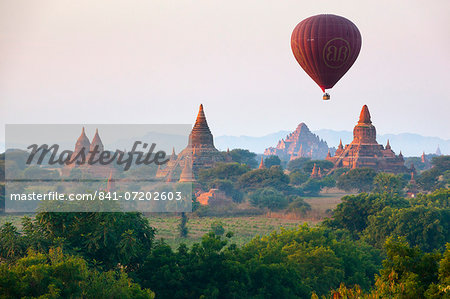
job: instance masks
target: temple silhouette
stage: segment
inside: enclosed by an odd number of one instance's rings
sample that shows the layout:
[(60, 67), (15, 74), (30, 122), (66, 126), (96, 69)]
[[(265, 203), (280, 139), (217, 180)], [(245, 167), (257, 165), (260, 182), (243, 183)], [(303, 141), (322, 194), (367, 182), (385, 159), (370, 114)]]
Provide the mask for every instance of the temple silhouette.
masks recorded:
[(378, 171), (394, 173), (402, 173), (410, 171), (404, 166), (404, 160), (401, 151), (398, 156), (394, 153), (388, 139), (386, 146), (380, 145), (376, 140), (376, 131), (375, 126), (372, 125), (371, 117), (367, 105), (363, 105), (358, 122), (353, 131), (353, 141), (344, 147), (341, 141), (333, 157), (328, 153), (327, 158), (325, 159), (334, 163), (334, 169), (342, 167), (347, 168), (361, 168), (366, 167), (374, 169)]
[(177, 155), (174, 148), (168, 163), (158, 168), (156, 177), (164, 178), (168, 181), (176, 181), (185, 182), (194, 181), (197, 174), (200, 169), (209, 168), (214, 167), (217, 163), (224, 162), (231, 162), (231, 158), (228, 154), (224, 154), (220, 152), (215, 148), (212, 134), (207, 123), (202, 103), (199, 110), (196, 120), (188, 140), (188, 146)]
[[(112, 165), (102, 165), (97, 163), (90, 165), (86, 162), (90, 159), (95, 160), (99, 159), (100, 154), (104, 151), (104, 146), (100, 137), (97, 128), (91, 143), (85, 133), (85, 129), (83, 126), (81, 134), (78, 138), (76, 142), (74, 150), (70, 159), (72, 162), (64, 166), (61, 171), (61, 176), (69, 176), (73, 169), (79, 169), (83, 172), (95, 177), (107, 177), (111, 174), (117, 173), (115, 169)], [(83, 162), (79, 152), (83, 152), (85, 159), (84, 163), (80, 164), (78, 162)], [(94, 148), (97, 150), (97, 155), (89, 153), (94, 152)]]

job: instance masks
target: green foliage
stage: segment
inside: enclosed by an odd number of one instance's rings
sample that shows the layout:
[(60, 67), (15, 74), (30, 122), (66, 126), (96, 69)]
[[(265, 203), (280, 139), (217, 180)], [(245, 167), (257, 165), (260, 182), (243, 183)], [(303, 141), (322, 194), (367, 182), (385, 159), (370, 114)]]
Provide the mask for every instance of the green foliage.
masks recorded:
[(214, 234), (218, 236), (222, 236), (225, 232), (225, 230), (221, 221), (220, 221), (217, 220), (212, 223), (211, 224), (211, 230)]
[(346, 173), (341, 175), (337, 180), (336, 185), (338, 188), (349, 192), (354, 189), (358, 190), (358, 192), (369, 192), (373, 187), (373, 181), (376, 175), (376, 173), (373, 169), (369, 168), (356, 168), (350, 170)]
[(303, 194), (310, 196), (317, 196), (320, 192), (323, 186), (321, 180), (314, 178), (309, 178), (306, 182), (301, 185), (300, 188), (301, 189)]
[(387, 238), (391, 236), (395, 237), (400, 236), (405, 237), (409, 244), (413, 246), (417, 246), (423, 251), (430, 252), (436, 249), (443, 250), (446, 242), (450, 242), (450, 209), (442, 209), (433, 207), (415, 206), (410, 208), (396, 209), (387, 207), (380, 213), (368, 217), (368, 226), (364, 232), (365, 238), (369, 243), (381, 248)]
[(426, 298), (446, 298), (450, 297), (450, 243), (446, 243), (446, 250), (443, 255), (439, 263), (438, 277), (438, 281), (433, 282), (425, 293)]
[(159, 298), (246, 298), (248, 294), (249, 280), (245, 266), (237, 260), (236, 255), (237, 248), (233, 245), (227, 246), (228, 242), (212, 232), (203, 237), (201, 243), (194, 244), (190, 250), (185, 245), (181, 245), (175, 253), (164, 241), (157, 243), (136, 275), (142, 286), (151, 287)]
[(289, 182), (289, 178), (283, 171), (280, 166), (274, 166), (269, 169), (258, 169), (250, 171), (244, 174), (239, 178), (238, 183), (239, 188), (248, 191), (254, 190), (260, 188), (272, 187), (280, 191), (284, 191), (289, 192), (290, 190)]
[[(273, 233), (269, 236), (254, 239), (242, 249), (242, 254), (256, 269), (282, 266), (285, 272), (290, 273), (292, 278), (284, 282), (277, 279), (274, 282), (286, 286), (293, 283), (304, 285), (302, 289), (294, 288), (290, 289), (297, 297), (305, 297), (300, 291), (309, 293), (313, 290), (320, 294), (325, 294), (332, 288), (338, 287), (341, 281), (350, 284), (360, 284), (365, 290), (370, 287), (373, 276), (377, 271), (380, 260), (379, 252), (366, 244), (345, 238), (339, 239), (329, 230), (321, 228), (311, 228), (307, 226), (302, 226), (295, 230), (283, 230), (279, 233)], [(259, 272), (251, 269), (251, 278)], [(277, 276), (281, 275), (273, 273)]]
[(391, 196), (388, 194), (373, 194), (361, 193), (357, 195), (350, 195), (342, 198), (340, 203), (333, 212), (333, 220), (326, 221), (325, 224), (331, 227), (347, 229), (355, 235), (363, 231), (368, 226), (368, 217), (382, 211), (386, 207), (408, 207), (408, 201), (403, 198), (396, 196)]
[(311, 206), (300, 197), (298, 196), (291, 196), (293, 197), (289, 198), (290, 202), (286, 211), (289, 212), (304, 215), (308, 212), (311, 211)]
[(80, 257), (63, 254), (61, 248), (50, 249), (48, 254), (36, 253), (30, 250), (27, 256), (20, 259), (13, 263), (8, 264), (4, 263), (0, 264), (0, 297), (5, 298), (19, 298), (23, 297), (32, 298), (144, 298), (154, 298), (154, 294), (149, 290), (144, 290), (130, 280), (125, 273), (112, 271), (101, 273), (92, 269), (88, 269), (86, 261)]
[(303, 226), (293, 230), (280, 232), (261, 238), (257, 237), (241, 249), (213, 233), (204, 236), (201, 242), (193, 245), (191, 249), (182, 244), (176, 252), (163, 242), (157, 243), (143, 265), (136, 274), (136, 278), (143, 287), (151, 288), (159, 298), (204, 298), (208, 297), (223, 298), (310, 298), (312, 289), (324, 295), (331, 287), (338, 286), (341, 280), (350, 284), (359, 284), (368, 289), (381, 261), (378, 251), (361, 242), (354, 242), (348, 239), (338, 239), (331, 231)]
[[(424, 253), (416, 247), (411, 248), (404, 238), (389, 238), (386, 242), (385, 246), (386, 250), (386, 258), (383, 262), (383, 267), (380, 272), (376, 277), (375, 287), (368, 293), (363, 292), (358, 285), (351, 289), (342, 284), (339, 289), (331, 292), (330, 296), (322, 297), (331, 299), (338, 298), (370, 299), (381, 298), (427, 298), (431, 299), (450, 298), (450, 244), (447, 244), (447, 248), (443, 255), (437, 252), (431, 253)], [(311, 298), (318, 298), (318, 296), (314, 296)]]
[(23, 239), (15, 226), (11, 222), (7, 222), (2, 226), (0, 228), (0, 258), (7, 260), (14, 260), (24, 255), (26, 249), (26, 245)]
[(437, 249), (442, 250), (446, 242), (450, 242), (450, 210), (448, 204), (448, 189), (437, 191), (429, 195), (421, 195), (409, 201), (396, 195), (391, 195), (386, 192), (382, 194), (361, 194), (343, 197), (341, 202), (333, 212), (333, 218), (323, 222), (328, 227), (345, 229), (351, 232), (354, 237), (362, 237), (369, 243), (381, 249), (388, 237), (404, 236), (411, 246), (417, 246), (427, 252)]
[(450, 156), (437, 156), (433, 157), (431, 162), (433, 167), (430, 169), (421, 173), (417, 181), (421, 188), (427, 191), (432, 191), (441, 188), (445, 188), (449, 183), (448, 173), (450, 170)]
[(26, 163), (30, 154), (27, 151), (16, 149), (13, 150), (7, 152), (9, 153), (4, 153), (4, 155), (7, 155), (5, 160), (5, 156), (3, 156), (4, 161), (13, 162), (14, 166), (18, 171), (22, 171), (26, 169), (27, 165)]
[(437, 168), (432, 168), (428, 170), (423, 172), (422, 172), (417, 180), (418, 185), (424, 190), (429, 191), (435, 190), (435, 189), (443, 187), (441, 183), (440, 185), (439, 178), (440, 174), (441, 174)]
[[(139, 266), (146, 256), (148, 248), (150, 248), (152, 244), (154, 236), (154, 230), (148, 225), (148, 220), (139, 213), (91, 213), (87, 212), (77, 213), (45, 213), (36, 214), (36, 219), (33, 223), (33, 228), (25, 232), (24, 238), (29, 239), (29, 232), (36, 229), (51, 243), (58, 243), (70, 252), (79, 253), (89, 261), (95, 260), (101, 264), (105, 269), (115, 269), (119, 263), (128, 271), (131, 271)], [(133, 250), (124, 250), (125, 246), (133, 247)]]
[(59, 175), (58, 171), (45, 169), (38, 166), (31, 166), (26, 168), (23, 172), (23, 177), (24, 179), (45, 180), (54, 180), (59, 179)]
[(292, 172), (289, 175), (290, 184), (293, 185), (297, 185), (297, 186), (301, 185), (307, 181), (310, 177), (310, 175), (300, 170), (296, 170)]
[(424, 253), (416, 247), (412, 249), (404, 238), (391, 238), (387, 240), (385, 245), (387, 257), (383, 262), (383, 268), (380, 272), (380, 276), (377, 277), (375, 292), (381, 298), (424, 298), (424, 294), (432, 282), (437, 281), (439, 264), (438, 263), (441, 257), (440, 253)]
[(279, 210), (285, 208), (288, 204), (288, 200), (286, 196), (281, 192), (273, 188), (270, 187), (258, 189), (253, 192), (249, 194), (250, 202), (253, 205), (262, 208), (267, 208), (272, 211)]
[(290, 160), (287, 165), (287, 169), (292, 172), (293, 171), (300, 170), (298, 171), (303, 171), (304, 167), (304, 166), (307, 162), (311, 160), (310, 158), (302, 157), (292, 160)]
[(429, 194), (419, 194), (415, 197), (410, 200), (413, 206), (418, 205), (429, 206), (439, 208), (450, 208), (450, 188), (446, 188), (448, 189), (439, 189)]
[(281, 161), (279, 157), (275, 155), (270, 155), (264, 159), (264, 163), (267, 168), (270, 168), (272, 166), (279, 166), (281, 165)]
[(210, 182), (218, 179), (223, 180), (227, 180), (236, 181), (238, 177), (249, 171), (249, 167), (245, 165), (242, 165), (238, 163), (218, 163), (215, 167), (208, 169), (200, 169), (198, 176), (199, 181), (204, 182)]
[(391, 195), (392, 195), (396, 194), (401, 195), (403, 194), (403, 188), (405, 187), (406, 183), (400, 176), (388, 173), (378, 173), (375, 177), (373, 183), (373, 192), (378, 193), (387, 193)]
[(251, 168), (255, 168), (259, 165), (255, 158), (257, 155), (254, 153), (244, 149), (234, 149), (230, 151), (230, 155), (233, 161), (241, 164), (245, 164)]
[(437, 156), (433, 157), (431, 162), (434, 168), (435, 168), (441, 173), (450, 170), (450, 156), (448, 155), (445, 155), (441, 156)]
[(219, 189), (223, 191), (224, 191), (226, 195), (232, 198), (234, 202), (238, 203), (242, 202), (243, 198), (243, 192), (242, 192), (238, 189), (237, 189), (231, 180), (221, 179), (217, 179), (208, 184), (208, 189), (215, 188)]

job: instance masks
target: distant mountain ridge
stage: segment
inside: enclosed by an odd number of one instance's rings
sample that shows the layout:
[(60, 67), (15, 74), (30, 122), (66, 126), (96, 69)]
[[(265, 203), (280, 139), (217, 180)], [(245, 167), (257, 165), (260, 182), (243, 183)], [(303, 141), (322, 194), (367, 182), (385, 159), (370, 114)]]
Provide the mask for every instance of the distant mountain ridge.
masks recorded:
[[(388, 138), (393, 149), (398, 154), (401, 150), (403, 155), (408, 156), (420, 156), (424, 150), (427, 153), (435, 153), (438, 146), (443, 154), (450, 154), (450, 140), (446, 140), (438, 137), (432, 137), (411, 133), (402, 133), (400, 134), (377, 134), (377, 141), (385, 146)], [(218, 149), (223, 150), (237, 148), (247, 149), (256, 153), (262, 154), (266, 148), (276, 146), (279, 140), (291, 132), (284, 130), (259, 137), (247, 136), (221, 136), (215, 137), (214, 143)], [(354, 134), (350, 131), (338, 131), (327, 129), (312, 131), (316, 135), (326, 141), (329, 147), (337, 147), (341, 138), (344, 145), (351, 142)]]

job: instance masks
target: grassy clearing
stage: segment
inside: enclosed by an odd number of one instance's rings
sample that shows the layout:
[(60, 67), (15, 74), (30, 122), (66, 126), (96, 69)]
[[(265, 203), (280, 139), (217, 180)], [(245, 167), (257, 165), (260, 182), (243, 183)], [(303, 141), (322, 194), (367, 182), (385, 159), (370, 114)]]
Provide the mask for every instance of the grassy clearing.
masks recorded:
[(189, 234), (187, 238), (179, 238), (178, 225), (180, 222), (180, 216), (153, 215), (148, 218), (151, 226), (157, 228), (157, 239), (163, 239), (173, 247), (177, 247), (181, 242), (190, 245), (200, 241), (202, 236), (211, 230), (211, 224), (215, 221), (220, 221), (223, 225), (225, 231), (232, 231), (234, 234), (232, 241), (239, 245), (243, 245), (259, 234), (261, 236), (269, 234), (273, 231), (278, 231), (282, 228), (291, 229), (306, 222), (311, 225), (315, 225), (330, 215), (330, 211), (334, 209), (340, 202), (340, 198), (347, 194), (332, 189), (327, 192), (322, 193), (319, 197), (304, 198), (311, 206), (311, 210), (308, 214), (301, 217), (294, 215), (273, 212), (267, 215), (234, 217), (188, 217), (190, 218), (187, 224), (189, 230)]
[(189, 234), (187, 238), (179, 238), (178, 225), (180, 222), (180, 216), (153, 216), (148, 218), (151, 226), (156, 228), (157, 232), (157, 239), (163, 239), (172, 246), (176, 247), (181, 243), (186, 243), (188, 246), (200, 241), (202, 236), (211, 230), (211, 224), (216, 221), (220, 221), (226, 232), (231, 231), (235, 234), (232, 239), (236, 244), (241, 245), (245, 244), (257, 235), (265, 235), (275, 230), (279, 230), (283, 227), (289, 229), (304, 223), (302, 220), (274, 218), (268, 218), (264, 216), (236, 217), (194, 217), (190, 218), (187, 224), (189, 230)]

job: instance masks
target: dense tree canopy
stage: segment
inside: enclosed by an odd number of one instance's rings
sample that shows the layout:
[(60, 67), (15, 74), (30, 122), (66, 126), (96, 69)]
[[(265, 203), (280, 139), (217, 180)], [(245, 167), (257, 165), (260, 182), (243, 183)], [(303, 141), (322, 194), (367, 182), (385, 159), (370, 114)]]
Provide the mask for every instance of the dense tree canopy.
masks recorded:
[(375, 177), (373, 183), (373, 192), (378, 193), (384, 193), (386, 192), (392, 195), (396, 194), (401, 195), (403, 195), (403, 188), (405, 187), (406, 183), (402, 178), (401, 176), (388, 173), (378, 173)]
[(253, 192), (249, 195), (250, 199), (250, 203), (255, 206), (262, 208), (267, 208), (273, 211), (282, 209), (286, 208), (288, 204), (288, 200), (286, 196), (281, 192), (273, 188), (269, 187), (265, 188), (258, 189)]
[(253, 170), (244, 174), (239, 178), (238, 183), (240, 188), (244, 190), (254, 190), (260, 188), (271, 187), (276, 189), (280, 191), (286, 191), (290, 190), (289, 182), (289, 178), (283, 171), (280, 166), (274, 166), (269, 169), (259, 169)]
[(264, 163), (267, 168), (269, 168), (273, 166), (279, 166), (281, 165), (281, 161), (279, 157), (275, 155), (270, 155), (264, 159)]
[(343, 281), (350, 285), (357, 284), (368, 290), (381, 263), (379, 251), (361, 242), (355, 242), (347, 238), (339, 238), (328, 230), (303, 226), (293, 230), (285, 230), (262, 238), (257, 237), (240, 249), (226, 240), (211, 233), (203, 237), (202, 242), (189, 249), (182, 245), (175, 252), (163, 242), (158, 242), (136, 275), (136, 279), (144, 287), (152, 289), (161, 298), (198, 298), (205, 297), (228, 298), (310, 298), (312, 289), (323, 295)]
[(258, 165), (258, 161), (255, 159), (257, 155), (254, 153), (244, 149), (234, 149), (230, 151), (230, 155), (233, 161), (241, 164), (245, 164), (247, 165), (251, 168), (256, 168)]
[(342, 201), (333, 212), (333, 219), (325, 222), (325, 225), (336, 228), (343, 228), (357, 234), (363, 231), (368, 226), (368, 217), (382, 211), (386, 207), (406, 207), (409, 205), (406, 199), (396, 196), (392, 196), (388, 194), (377, 194), (359, 193), (361, 194), (344, 196), (341, 200)]
[(89, 261), (95, 261), (100, 266), (106, 269), (115, 269), (119, 263), (129, 271), (135, 269), (144, 259), (148, 250), (152, 245), (155, 231), (149, 226), (148, 221), (141, 213), (52, 213), (46, 212), (37, 214), (36, 219), (24, 218), (23, 223), (24, 234), (19, 234), (16, 228), (8, 222), (0, 228), (0, 257), (8, 259), (22, 257), (28, 248), (45, 251), (53, 244), (60, 246), (69, 252), (80, 254)]
[(440, 188), (444, 188), (450, 184), (450, 156), (437, 156), (432, 158), (432, 168), (421, 173), (417, 181), (420, 187), (424, 190), (428, 191), (432, 191)]
[(369, 168), (356, 168), (350, 170), (346, 173), (339, 176), (336, 183), (337, 187), (343, 190), (348, 191), (356, 190), (359, 192), (367, 192), (371, 191), (373, 187), (373, 183), (376, 173), (373, 169)]
[(199, 171), (198, 178), (199, 182), (209, 182), (218, 179), (225, 179), (229, 180), (234, 181), (242, 175), (250, 170), (248, 166), (244, 165), (235, 162), (233, 163), (218, 163), (215, 167), (208, 169), (203, 169)]
[(61, 248), (51, 248), (47, 254), (39, 253), (30, 250), (26, 256), (12, 263), (0, 263), (0, 297), (5, 298), (102, 298), (154, 298), (154, 293), (147, 289), (143, 289), (137, 284), (132, 282), (124, 272), (120, 271), (114, 272), (115, 271), (100, 272), (95, 269), (89, 269), (87, 263), (83, 258), (64, 254)]
[(289, 161), (287, 165), (287, 168), (289, 171), (302, 170), (304, 169), (305, 164), (311, 160), (310, 158), (303, 157), (299, 157), (299, 158), (292, 160)]

